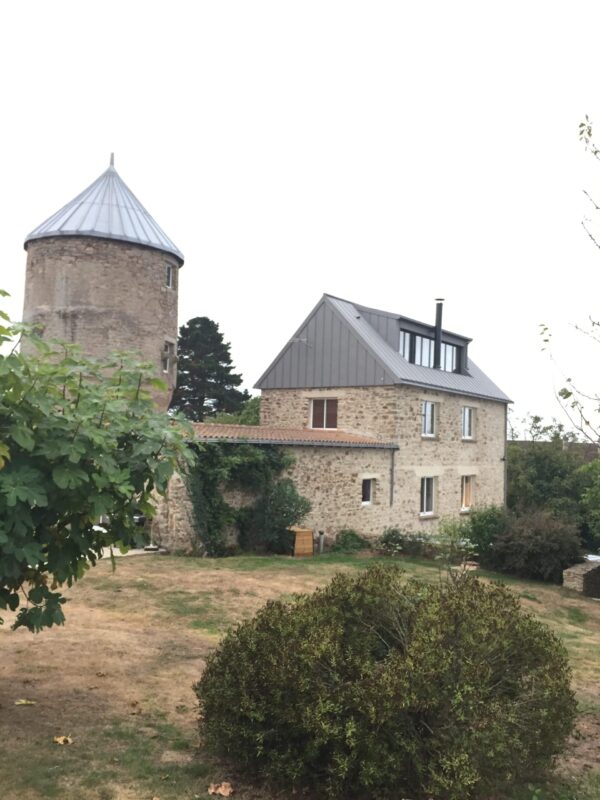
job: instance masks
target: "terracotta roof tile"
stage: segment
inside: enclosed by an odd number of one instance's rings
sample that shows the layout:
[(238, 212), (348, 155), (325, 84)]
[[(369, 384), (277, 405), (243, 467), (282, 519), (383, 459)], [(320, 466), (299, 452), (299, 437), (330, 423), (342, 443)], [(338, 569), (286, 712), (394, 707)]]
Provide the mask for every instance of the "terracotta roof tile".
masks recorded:
[(198, 440), (210, 442), (223, 441), (243, 441), (255, 444), (264, 444), (328, 446), (367, 448), (396, 449), (397, 445), (370, 437), (346, 432), (338, 429), (319, 429), (221, 424), (201, 423), (194, 423), (193, 427)]

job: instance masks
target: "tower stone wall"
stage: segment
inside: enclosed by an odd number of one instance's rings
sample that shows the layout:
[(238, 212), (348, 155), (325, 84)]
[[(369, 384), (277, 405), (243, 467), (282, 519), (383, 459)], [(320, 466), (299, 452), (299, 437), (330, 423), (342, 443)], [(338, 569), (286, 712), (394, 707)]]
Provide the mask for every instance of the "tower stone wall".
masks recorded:
[[(155, 365), (157, 374), (168, 386), (168, 392), (154, 393), (157, 405), (166, 410), (176, 381), (177, 299), (179, 262), (175, 256), (160, 250), (124, 241), (87, 236), (60, 236), (28, 240), (24, 313), (24, 322), (39, 325), (44, 339), (55, 338), (78, 344), (86, 356), (105, 357), (116, 350), (126, 350)], [(165, 347), (171, 352), (165, 359)]]

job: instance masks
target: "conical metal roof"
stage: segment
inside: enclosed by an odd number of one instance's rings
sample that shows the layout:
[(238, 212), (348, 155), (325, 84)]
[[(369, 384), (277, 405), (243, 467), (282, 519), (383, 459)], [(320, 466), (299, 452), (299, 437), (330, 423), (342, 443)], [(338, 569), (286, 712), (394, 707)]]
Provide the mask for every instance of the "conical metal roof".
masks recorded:
[(129, 242), (155, 248), (173, 255), (183, 264), (184, 256), (158, 225), (123, 181), (115, 169), (112, 154), (109, 168), (79, 195), (36, 228), (27, 236), (24, 243), (26, 249), (28, 241), (53, 236), (91, 236)]

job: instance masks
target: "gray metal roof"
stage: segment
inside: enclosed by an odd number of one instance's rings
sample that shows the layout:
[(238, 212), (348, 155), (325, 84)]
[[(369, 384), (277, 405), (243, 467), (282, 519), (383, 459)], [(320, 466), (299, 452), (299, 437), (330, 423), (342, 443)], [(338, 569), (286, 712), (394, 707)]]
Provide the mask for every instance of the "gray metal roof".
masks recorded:
[(510, 399), (469, 358), (467, 373), (456, 373), (410, 364), (400, 353), (398, 347), (401, 315), (387, 315), (397, 319), (397, 336), (394, 346), (379, 333), (367, 319), (363, 311), (377, 312), (330, 295), (324, 295), (306, 320), (256, 384), (257, 388), (310, 388), (405, 384), (509, 403)]
[(33, 230), (25, 239), (25, 249), (29, 241), (52, 236), (89, 236), (129, 242), (157, 249), (174, 255), (182, 265), (185, 257), (159, 226), (123, 181), (114, 167), (112, 154), (109, 168), (86, 189), (62, 208)]

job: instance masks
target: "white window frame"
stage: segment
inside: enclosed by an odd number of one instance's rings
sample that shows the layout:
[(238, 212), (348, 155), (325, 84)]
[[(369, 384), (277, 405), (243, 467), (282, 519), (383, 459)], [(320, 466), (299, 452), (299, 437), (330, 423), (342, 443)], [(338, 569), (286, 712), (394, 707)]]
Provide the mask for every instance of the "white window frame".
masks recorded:
[[(363, 478), (361, 484), (361, 506), (368, 506), (373, 504), (374, 500), (375, 480), (372, 478)], [(367, 484), (368, 486), (368, 499), (365, 500), (365, 490)]]
[(420, 487), (420, 508), (419, 517), (430, 517), (435, 515), (435, 504), (436, 478), (432, 476), (427, 477), (422, 477)]
[(404, 330), (400, 330), (399, 347), (399, 353), (408, 361), (410, 361), (410, 333)]
[[(322, 430), (336, 430), (338, 427), (338, 421), (339, 405), (337, 397), (317, 397), (315, 398), (311, 398), (310, 407), (310, 425), (311, 429)], [(315, 428), (314, 423), (314, 401), (324, 401), (323, 420), (323, 426)], [(328, 402), (336, 402), (336, 425), (333, 427), (326, 427), (327, 417), (327, 406)]]
[(166, 288), (173, 289), (174, 287), (174, 266), (168, 263), (165, 263), (165, 284)]
[[(461, 478), (461, 511), (466, 512), (470, 511), (473, 505), (474, 475), (463, 475)], [(468, 505), (464, 500), (469, 500)]]
[(443, 371), (452, 372), (456, 372), (458, 364), (458, 346), (450, 344), (446, 342), (441, 342), (440, 363), (440, 367)]
[(463, 440), (474, 440), (474, 435), (475, 409), (469, 406), (463, 406), (461, 414), (461, 435)]
[(437, 412), (436, 408), (437, 404), (433, 401), (423, 400), (421, 403), (421, 438), (435, 438), (437, 427)]
[(415, 365), (431, 368), (434, 366), (434, 355), (435, 343), (433, 339), (416, 333), (414, 337), (415, 343)]

